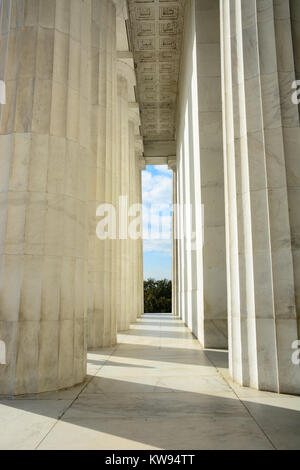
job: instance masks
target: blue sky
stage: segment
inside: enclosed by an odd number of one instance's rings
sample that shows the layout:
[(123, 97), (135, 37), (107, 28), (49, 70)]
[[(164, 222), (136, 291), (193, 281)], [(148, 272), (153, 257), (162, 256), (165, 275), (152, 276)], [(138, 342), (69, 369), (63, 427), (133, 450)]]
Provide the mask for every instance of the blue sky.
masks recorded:
[[(147, 279), (151, 277), (158, 280), (166, 278), (171, 280), (172, 274), (172, 219), (171, 215), (172, 207), (172, 171), (169, 171), (167, 166), (147, 166), (147, 170), (142, 172), (143, 192), (144, 216), (144, 278)], [(150, 207), (152, 212), (156, 215), (153, 219), (149, 214)], [(161, 215), (159, 222), (157, 216)], [(157, 239), (159, 235), (160, 239)]]

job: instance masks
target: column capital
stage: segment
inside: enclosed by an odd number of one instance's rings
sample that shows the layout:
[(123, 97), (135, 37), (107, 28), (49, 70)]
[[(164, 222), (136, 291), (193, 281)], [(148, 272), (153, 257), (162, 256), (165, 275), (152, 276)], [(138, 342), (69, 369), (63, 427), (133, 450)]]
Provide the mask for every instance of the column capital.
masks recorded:
[(143, 137), (139, 135), (136, 135), (135, 138), (135, 148), (136, 154), (138, 157), (143, 159), (145, 166), (145, 160), (143, 156), (144, 148)]
[(116, 6), (117, 16), (125, 20), (127, 20), (129, 16), (128, 12), (127, 1), (125, 0), (111, 0), (115, 5)]
[(146, 170), (146, 163), (145, 158), (141, 157), (140, 156), (138, 160), (139, 168), (141, 171)]
[(127, 60), (131, 59), (133, 63), (133, 53), (127, 50), (118, 50), (116, 54), (117, 56), (117, 60)]
[[(128, 87), (128, 102), (135, 102), (135, 91), (134, 89), (136, 85), (136, 77), (133, 58), (128, 55), (132, 53), (130, 53), (117, 52), (117, 75), (123, 78), (127, 81)], [(123, 57), (127, 54), (127, 58)]]
[(139, 128), (141, 124), (140, 112), (140, 108), (138, 103), (136, 102), (130, 102), (129, 105), (129, 120), (133, 122), (135, 126), (135, 132), (138, 137), (139, 137)]
[(170, 156), (170, 158), (169, 156), (167, 160), (168, 162), (168, 168), (173, 171), (176, 171), (177, 167), (177, 157), (175, 156)]

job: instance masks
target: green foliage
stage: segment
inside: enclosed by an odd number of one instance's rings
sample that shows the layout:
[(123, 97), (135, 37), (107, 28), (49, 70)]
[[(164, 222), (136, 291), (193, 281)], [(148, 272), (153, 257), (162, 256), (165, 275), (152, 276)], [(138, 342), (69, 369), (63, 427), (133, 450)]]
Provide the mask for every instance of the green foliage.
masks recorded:
[(149, 279), (144, 282), (144, 301), (145, 313), (172, 313), (172, 282), (168, 280), (161, 280), (157, 281), (153, 279)]

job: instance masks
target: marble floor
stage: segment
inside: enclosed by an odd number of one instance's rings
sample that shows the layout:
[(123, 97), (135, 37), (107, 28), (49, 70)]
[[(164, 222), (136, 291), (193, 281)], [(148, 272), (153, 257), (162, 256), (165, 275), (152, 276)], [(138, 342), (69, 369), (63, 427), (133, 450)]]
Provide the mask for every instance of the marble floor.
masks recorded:
[(88, 354), (88, 377), (84, 384), (69, 390), (35, 396), (20, 397), (16, 399), (0, 398), (0, 449), (103, 449), (107, 450), (170, 449), (188, 450), (209, 449), (300, 449), (300, 397), (272, 394), (241, 388), (230, 381), (227, 370), (227, 354), (223, 351), (204, 351), (181, 321), (166, 314), (148, 314), (131, 327), (130, 331), (119, 336), (119, 345), (109, 350), (93, 351)]

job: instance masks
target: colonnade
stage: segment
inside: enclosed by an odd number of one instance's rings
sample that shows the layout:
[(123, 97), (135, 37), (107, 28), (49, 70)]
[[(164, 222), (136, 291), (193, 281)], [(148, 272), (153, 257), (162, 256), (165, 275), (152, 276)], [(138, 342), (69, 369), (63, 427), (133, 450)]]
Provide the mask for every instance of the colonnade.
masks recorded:
[(229, 311), (229, 328), (231, 339), (230, 368), (234, 378), (246, 386), (285, 393), (294, 393), (300, 390), (300, 369), (291, 361), (292, 345), (299, 336), (297, 325), (299, 321), (300, 263), (299, 253), (300, 193), (300, 133), (298, 107), (292, 102), (292, 85), (296, 77), (296, 62), (294, 53), (299, 45), (299, 37), (293, 42), (290, 1), (261, 2), (236, 2), (228, 1), (221, 2), (222, 39), (224, 150), (226, 197)]
[[(6, 84), (6, 104), (0, 106), (0, 343), (6, 347), (6, 364), (0, 366), (0, 394), (16, 395), (62, 389), (84, 381), (86, 373), (86, 350), (114, 346), (118, 331), (125, 331), (143, 312), (143, 275), (142, 238), (128, 238), (129, 225), (140, 214), (134, 205), (142, 203), (141, 172), (145, 165), (139, 107), (137, 102), (135, 64), (129, 47), (126, 0), (1, 0), (0, 5), (0, 79)], [(300, 9), (298, 0), (186, 0), (178, 98), (177, 155), (166, 157), (174, 175), (173, 203), (179, 204), (174, 211), (173, 274), (173, 311), (183, 319), (205, 348), (229, 349), (230, 369), (233, 379), (243, 385), (276, 392), (300, 393), (300, 368), (292, 361), (293, 345), (300, 337), (300, 245), (299, 241), (300, 171), (299, 155), (300, 143), (299, 107), (292, 99), (295, 81), (299, 79), (299, 31)], [(116, 216), (115, 239), (98, 239), (99, 208), (104, 204), (114, 209)]]
[(121, 281), (121, 287), (118, 308), (118, 331), (125, 331), (143, 312), (142, 298), (143, 284), (142, 243), (142, 226), (138, 227), (140, 236), (136, 239), (130, 236), (130, 224), (140, 213), (140, 219), (142, 223), (141, 208), (135, 215), (134, 206), (142, 204), (141, 171), (139, 162), (143, 152), (143, 144), (140, 135), (140, 120), (139, 107), (135, 100), (134, 88), (136, 85), (133, 58), (120, 51), (117, 65), (118, 97), (118, 136), (119, 154), (121, 159), (120, 176), (120, 186), (122, 196), (126, 195), (128, 199), (120, 201), (122, 206), (119, 230), (121, 229), (120, 240), (116, 242), (119, 246), (120, 254), (119, 263), (119, 270)]
[[(300, 368), (292, 358), (299, 341), (299, 325), (300, 259), (299, 255), (300, 191), (300, 142), (299, 109), (293, 98), (295, 91), (295, 81), (299, 76), (299, 2), (284, 0), (228, 0), (220, 1), (191, 0), (187, 2), (179, 95), (177, 150), (177, 203), (186, 204), (193, 203), (190, 212), (182, 208), (177, 221), (177, 231), (181, 235), (177, 249), (179, 277), (174, 286), (180, 314), (206, 348), (226, 348), (228, 324), (229, 365), (232, 378), (242, 385), (258, 389), (284, 393), (300, 393)], [(189, 228), (203, 246), (192, 251), (190, 238), (185, 235)]]

